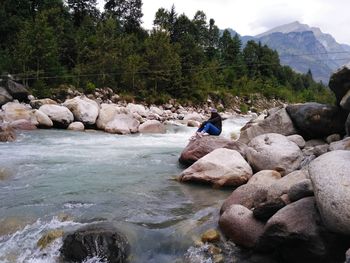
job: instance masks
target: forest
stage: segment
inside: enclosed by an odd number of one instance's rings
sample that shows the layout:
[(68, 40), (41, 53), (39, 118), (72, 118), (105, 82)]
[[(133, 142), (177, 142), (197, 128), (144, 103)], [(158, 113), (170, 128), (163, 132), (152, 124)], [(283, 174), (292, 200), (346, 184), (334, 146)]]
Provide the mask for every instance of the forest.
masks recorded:
[(209, 20), (203, 11), (199, 11), (191, 18), (177, 12), (175, 6), (168, 8), (159, 8), (155, 14), (153, 28), (149, 29), (142, 28), (142, 0), (105, 0), (104, 11), (98, 10), (96, 0), (1, 0), (0, 7), (0, 69), (1, 78), (6, 78), (9, 74), (27, 86), (38, 97), (48, 97), (70, 85), (85, 93), (92, 93), (96, 88), (109, 87), (125, 98), (152, 103), (164, 103), (172, 98), (184, 103), (192, 103), (199, 104), (206, 101), (208, 97), (221, 98), (224, 102), (233, 96), (250, 96), (257, 94), (290, 102), (301, 102), (308, 101), (329, 102), (334, 99), (326, 86), (313, 80), (311, 70), (306, 74), (295, 73), (290, 67), (281, 65), (278, 53), (265, 45), (251, 41), (243, 45), (238, 35), (232, 36), (228, 30), (220, 30), (212, 17)]

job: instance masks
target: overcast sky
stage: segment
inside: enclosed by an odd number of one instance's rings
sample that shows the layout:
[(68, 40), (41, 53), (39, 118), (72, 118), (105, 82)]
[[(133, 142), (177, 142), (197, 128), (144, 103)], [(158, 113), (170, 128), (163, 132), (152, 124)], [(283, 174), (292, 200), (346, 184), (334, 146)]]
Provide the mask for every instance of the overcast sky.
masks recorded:
[[(229, 27), (235, 30), (242, 35), (255, 35), (266, 31), (274, 27), (284, 24), (296, 21), (320, 28), (325, 33), (330, 33), (338, 42), (343, 43), (350, 44), (350, 0), (143, 0), (143, 26), (148, 29), (152, 28), (154, 17), (157, 10), (161, 7), (168, 9), (174, 4), (178, 14), (184, 13), (191, 19), (197, 10), (202, 10), (206, 14), (208, 19), (213, 17), (220, 30)], [(105, 0), (98, 0), (102, 7)]]

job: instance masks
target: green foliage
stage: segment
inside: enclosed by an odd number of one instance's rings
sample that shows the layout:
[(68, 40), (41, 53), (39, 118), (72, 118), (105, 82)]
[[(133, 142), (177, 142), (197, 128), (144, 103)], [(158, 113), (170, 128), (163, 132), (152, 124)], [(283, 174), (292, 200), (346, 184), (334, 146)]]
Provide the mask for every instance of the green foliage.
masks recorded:
[(213, 18), (208, 20), (204, 11), (197, 11), (191, 20), (184, 14), (178, 15), (173, 5), (169, 10), (161, 8), (155, 14), (154, 29), (148, 32), (141, 27), (142, 11), (142, 0), (105, 0), (105, 11), (101, 15), (96, 7), (97, 0), (23, 0), (19, 1), (3, 0), (0, 4), (0, 74), (14, 74), (25, 84), (31, 87), (38, 97), (47, 96), (53, 93), (64, 96), (66, 91), (62, 88), (58, 88), (63, 82), (67, 88), (71, 84), (86, 92), (92, 92), (97, 87), (109, 86), (118, 91), (123, 99), (129, 102), (136, 100), (145, 100), (150, 103), (165, 103), (172, 97), (183, 103), (204, 103), (209, 96), (227, 107), (232, 103), (234, 95), (251, 97), (251, 94), (261, 94), (268, 98), (276, 98), (292, 102), (315, 101), (333, 103), (335, 98), (326, 87), (314, 81), (311, 70), (305, 74), (298, 74), (288, 67), (280, 65), (279, 55), (265, 45), (249, 41), (244, 48), (238, 35), (232, 36), (225, 30), (221, 36)]

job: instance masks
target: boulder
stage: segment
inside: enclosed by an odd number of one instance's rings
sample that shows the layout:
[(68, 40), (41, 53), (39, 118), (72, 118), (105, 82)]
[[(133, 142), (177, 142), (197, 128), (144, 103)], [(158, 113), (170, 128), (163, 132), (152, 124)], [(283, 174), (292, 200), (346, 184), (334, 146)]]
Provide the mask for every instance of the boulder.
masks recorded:
[(76, 121), (80, 121), (86, 125), (94, 125), (99, 114), (99, 105), (94, 101), (84, 96), (79, 96), (72, 99), (66, 100), (63, 105), (64, 106), (68, 108), (73, 114)]
[(340, 102), (340, 106), (344, 109), (349, 111), (350, 109), (350, 86), (349, 84), (349, 89), (345, 95), (343, 97)]
[(66, 234), (63, 239), (63, 244), (60, 250), (62, 256), (65, 261), (72, 262), (82, 262), (90, 258), (96, 257), (96, 256), (105, 260), (110, 263), (122, 263), (127, 262), (127, 258), (129, 254), (130, 246), (126, 238), (119, 230), (114, 228), (111, 224), (101, 223), (100, 224), (90, 225), (77, 230), (72, 233)]
[(150, 107), (150, 112), (157, 115), (162, 116), (164, 113), (165, 112), (161, 109), (157, 107), (153, 106)]
[(84, 124), (81, 122), (72, 122), (67, 128), (68, 130), (77, 131), (84, 131), (85, 129)]
[(320, 139), (314, 139), (306, 141), (304, 149), (305, 148), (309, 148), (321, 145), (324, 145), (326, 142), (324, 140)]
[(350, 166), (350, 151), (337, 150), (325, 154), (312, 161), (309, 167), (310, 176), (313, 186), (317, 204), (323, 221), (326, 227), (332, 231), (337, 232), (335, 233), (350, 235), (350, 190), (349, 192), (350, 180), (349, 174)]
[(277, 199), (267, 201), (259, 204), (260, 205), (257, 205), (253, 211), (253, 216), (257, 219), (261, 221), (265, 222), (271, 218), (274, 214), (285, 206), (287, 206), (286, 205), (285, 201), (281, 198), (275, 198)]
[(8, 93), (6, 89), (2, 87), (0, 87), (0, 107), (8, 102), (12, 101), (13, 100), (12, 96)]
[[(296, 262), (305, 263), (328, 262), (342, 262), (330, 255), (336, 250), (339, 250), (339, 246), (340, 242), (331, 235), (326, 234), (319, 215), (315, 205), (315, 201), (313, 197), (308, 197), (290, 204), (281, 209), (268, 220), (265, 226), (264, 231), (259, 240), (257, 245), (257, 249), (263, 251), (277, 254), (279, 257), (279, 262), (293, 263)], [(343, 254), (346, 251), (341, 249), (340, 250)]]
[(179, 162), (184, 165), (190, 165), (214, 150), (220, 148), (225, 148), (229, 149), (236, 150), (243, 156), (245, 156), (245, 151), (246, 145), (241, 143), (232, 141), (219, 136), (204, 136), (201, 138), (197, 138), (196, 140), (190, 141), (186, 148), (182, 152), (179, 159)]
[(74, 116), (73, 115), (69, 109), (63, 106), (56, 105), (50, 104), (45, 104), (39, 108), (39, 112), (40, 111), (47, 115), (53, 122), (54, 126), (61, 128), (66, 128), (74, 120)]
[(4, 111), (4, 120), (8, 122), (12, 122), (14, 121), (23, 119), (26, 120), (33, 122), (33, 124), (37, 124), (36, 119), (34, 115), (30, 106), (26, 104), (21, 104), (17, 102), (9, 102), (2, 106), (2, 108)]
[(3, 124), (1, 125), (0, 126), (0, 142), (11, 142), (16, 140), (16, 135), (14, 129), (8, 125)]
[(301, 199), (305, 197), (313, 196), (314, 194), (312, 184), (310, 179), (305, 179), (291, 186), (287, 193), (290, 201), (293, 202), (294, 202)]
[(240, 136), (238, 140), (243, 143), (247, 144), (254, 138), (257, 136), (268, 133), (276, 133), (284, 135), (289, 135), (296, 134), (297, 132), (294, 126), (292, 121), (284, 108), (275, 111), (263, 120), (258, 122), (248, 123), (241, 129)]
[(340, 141), (341, 140), (341, 136), (338, 134), (331, 134), (333, 135), (329, 135), (326, 139), (326, 141), (329, 145), (330, 144), (334, 142)]
[(180, 181), (184, 182), (191, 181), (198, 182), (202, 182), (212, 184), (217, 187), (226, 186), (238, 186), (246, 183), (252, 175), (252, 171), (249, 165), (241, 155), (240, 153), (234, 150), (227, 149), (223, 148), (220, 148), (213, 151), (200, 159), (180, 174)]
[(195, 121), (201, 122), (203, 121), (203, 117), (198, 113), (194, 112), (193, 113), (189, 113), (184, 116), (183, 120), (186, 121), (192, 120)]
[(334, 92), (336, 97), (337, 103), (339, 105), (344, 96), (345, 96), (350, 89), (350, 67), (348, 66), (344, 66), (335, 72), (330, 78), (329, 85), (330, 89)]
[(294, 185), (306, 179), (307, 179), (307, 171), (303, 170), (297, 170), (285, 176), (279, 180), (277, 181), (268, 188), (267, 199), (268, 200), (272, 200), (276, 199), (280, 197), (284, 194), (287, 194), (290, 188)]
[(27, 101), (28, 99), (29, 92), (28, 91), (23, 85), (14, 81), (10, 79), (9, 79), (7, 83), (7, 91), (10, 93), (14, 100), (15, 99), (16, 99), (20, 101)]
[(253, 212), (247, 208), (243, 206), (239, 205), (232, 205), (222, 214), (219, 220), (219, 224), (220, 228), (226, 237), (233, 241), (235, 244), (246, 247), (251, 248), (255, 246), (259, 238), (262, 234), (264, 229), (264, 224), (257, 220), (253, 216)]
[(305, 147), (302, 151), (305, 156), (309, 156), (314, 155), (317, 157), (327, 152), (329, 148), (329, 145), (327, 144), (322, 144), (324, 145), (319, 145), (312, 147)]
[(63, 230), (52, 230), (46, 233), (38, 240), (37, 245), (41, 250), (45, 249), (48, 246), (54, 241), (57, 239), (62, 237), (64, 233)]
[(275, 170), (281, 173), (282, 176), (287, 174), (299, 168), (303, 157), (302, 153), (298, 146), (294, 143), (287, 139), (287, 137), (280, 134), (272, 133), (260, 135), (251, 140), (246, 151), (246, 156), (249, 163), (252, 167), (254, 171), (269, 170)]
[(192, 120), (188, 120), (187, 122), (187, 126), (190, 127), (200, 127), (201, 123), (197, 121)]
[(239, 204), (249, 209), (255, 208), (256, 207), (261, 203), (265, 202), (266, 201), (267, 193), (267, 189), (260, 185), (256, 184), (246, 184), (241, 186), (234, 190), (230, 196), (225, 200), (221, 208), (220, 213), (221, 214), (225, 212), (230, 206)]
[(318, 138), (323, 138), (335, 133), (345, 134), (345, 129), (344, 125), (347, 116), (347, 112), (338, 107), (334, 106), (321, 104), (317, 103), (306, 103), (304, 104), (300, 104), (290, 105), (286, 108), (288, 113), (293, 121), (294, 125), (298, 130), (300, 135), (302, 135), (305, 139)]
[(156, 120), (147, 120), (147, 121), (140, 125), (139, 128), (138, 127), (140, 133), (166, 133), (166, 129), (164, 125), (160, 122)]
[(13, 129), (22, 130), (33, 130), (37, 129), (36, 125), (34, 125), (31, 121), (24, 119), (18, 119), (20, 120), (16, 120), (10, 123), (10, 125)]
[(329, 145), (329, 151), (342, 150), (350, 150), (350, 137), (348, 137), (340, 141), (334, 142)]
[(302, 149), (305, 147), (306, 143), (303, 137), (297, 134), (293, 135), (287, 136), (288, 140), (292, 141), (293, 142), (298, 145), (299, 148)]
[(38, 123), (38, 127), (43, 128), (51, 128), (53, 126), (53, 122), (52, 121), (46, 114), (41, 111), (37, 110), (33, 110), (35, 116)]
[(139, 104), (128, 103), (126, 107), (126, 108), (131, 114), (136, 113), (140, 115), (142, 117), (146, 117), (148, 116), (148, 112), (144, 106)]
[(49, 98), (45, 98), (45, 99), (32, 100), (31, 99), (30, 104), (33, 109), (38, 109), (42, 106), (46, 104), (57, 105), (57, 102)]
[(276, 182), (278, 180), (282, 178), (280, 173), (276, 171), (272, 170), (263, 170), (256, 173), (249, 179), (248, 184), (253, 184), (262, 185), (266, 188), (270, 186)]
[(126, 114), (127, 112), (126, 108), (118, 106), (119, 105), (113, 104), (101, 104), (101, 108), (96, 123), (98, 129), (105, 130), (105, 128), (108, 122), (112, 121), (117, 114)]
[(124, 134), (136, 133), (140, 124), (140, 122), (135, 119), (131, 116), (127, 114), (116, 114), (113, 119), (112, 121), (108, 122), (105, 128), (105, 131), (109, 133)]

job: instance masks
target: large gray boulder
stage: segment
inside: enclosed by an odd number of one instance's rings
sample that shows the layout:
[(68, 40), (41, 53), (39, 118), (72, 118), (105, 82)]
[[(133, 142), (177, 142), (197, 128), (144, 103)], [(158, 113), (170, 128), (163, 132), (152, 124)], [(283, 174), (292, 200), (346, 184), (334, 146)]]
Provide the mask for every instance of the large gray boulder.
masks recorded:
[(253, 212), (247, 208), (241, 205), (232, 205), (222, 214), (219, 220), (219, 224), (220, 228), (226, 237), (233, 241), (235, 244), (250, 248), (255, 246), (260, 236), (263, 234), (264, 224), (253, 217)]
[(298, 146), (294, 143), (289, 140), (286, 136), (280, 134), (272, 133), (260, 135), (251, 140), (246, 151), (246, 157), (249, 163), (252, 167), (255, 172), (263, 170), (275, 170), (282, 174), (280, 175), (285, 175), (299, 168), (303, 157), (302, 153)]
[(306, 139), (317, 138), (324, 138), (334, 133), (345, 134), (345, 126), (344, 126), (348, 113), (340, 108), (335, 106), (327, 105), (316, 103), (307, 103), (303, 104), (288, 105), (286, 109), (299, 133), (301, 135)]
[(350, 151), (337, 150), (339, 151), (333, 151), (325, 154), (312, 161), (309, 167), (309, 173), (313, 186), (317, 204), (324, 223), (327, 228), (336, 233), (350, 235), (350, 193), (349, 189), (350, 185), (350, 178), (349, 174), (350, 168)]
[(189, 142), (188, 144), (182, 152), (179, 159), (179, 162), (184, 165), (190, 165), (214, 150), (220, 148), (225, 148), (235, 150), (237, 150), (244, 158), (245, 154), (246, 145), (242, 143), (229, 140), (219, 136), (203, 136), (202, 138), (198, 138)]
[(348, 137), (340, 141), (332, 142), (329, 146), (329, 151), (342, 150), (350, 150), (350, 137)]
[(12, 99), (16, 99), (20, 101), (27, 101), (29, 93), (27, 89), (21, 84), (9, 79), (7, 83), (7, 90), (11, 95), (14, 98)]
[(160, 122), (156, 120), (147, 120), (146, 122), (142, 123), (139, 127), (139, 132), (142, 133), (165, 133), (166, 131), (165, 125)]
[(140, 124), (140, 122), (132, 117), (131, 115), (127, 114), (116, 114), (113, 119), (113, 120), (107, 123), (105, 129), (106, 132), (110, 133), (121, 134), (125, 134), (136, 133)]
[(63, 106), (67, 107), (73, 114), (76, 121), (82, 122), (83, 124), (88, 125), (94, 125), (99, 114), (99, 105), (94, 101), (84, 96), (79, 96), (72, 99), (69, 99), (64, 102)]
[(68, 262), (83, 262), (94, 257), (98, 257), (103, 259), (110, 263), (122, 263), (127, 262), (127, 258), (130, 250), (130, 246), (127, 239), (120, 231), (109, 224), (105, 223), (101, 223), (81, 228), (72, 233), (66, 234), (63, 239), (63, 244), (60, 250), (63, 259)]
[(36, 119), (32, 110), (30, 106), (29, 105), (16, 102), (9, 102), (2, 106), (3, 111), (4, 120), (8, 122), (12, 122), (18, 120), (26, 120), (31, 122), (35, 125), (37, 124)]
[(179, 179), (183, 182), (191, 181), (212, 184), (217, 187), (226, 186), (238, 186), (246, 183), (252, 175), (252, 169), (238, 151), (228, 149), (220, 148), (213, 151), (200, 159), (188, 168), (181, 173)]
[(330, 79), (329, 84), (330, 89), (334, 92), (337, 100), (337, 104), (339, 105), (341, 101), (346, 94), (350, 89), (350, 67), (348, 66), (344, 66), (337, 71), (332, 75)]
[(129, 112), (127, 111), (125, 107), (121, 107), (115, 104), (101, 104), (101, 106), (98, 118), (97, 119), (96, 124), (98, 129), (105, 130), (106, 125), (111, 121), (112, 121), (117, 114), (125, 114)]
[(32, 100), (31, 99), (30, 104), (33, 109), (38, 109), (42, 106), (46, 104), (51, 104), (55, 105), (59, 104), (55, 101), (49, 98), (45, 98), (43, 99)]
[(43, 112), (35, 109), (33, 112), (34, 116), (35, 116), (38, 123), (38, 127), (43, 128), (49, 128), (53, 127), (53, 123), (51, 119)]
[(270, 187), (271, 185), (275, 183), (279, 180), (281, 179), (281, 175), (279, 172), (272, 170), (263, 170), (256, 173), (249, 179), (248, 184), (262, 185), (266, 188)]
[(40, 111), (47, 115), (53, 122), (54, 126), (61, 128), (67, 128), (70, 123), (74, 121), (74, 117), (72, 113), (68, 108), (63, 106), (50, 104), (45, 104), (39, 108), (39, 112)]
[(257, 122), (252, 122), (248, 123), (241, 129), (240, 136), (238, 141), (246, 144), (250, 142), (254, 137), (264, 134), (269, 133), (276, 133), (284, 135), (290, 135), (298, 133), (295, 128), (291, 119), (287, 113), (285, 107), (276, 111), (273, 111), (273, 113), (261, 121)]
[(6, 89), (2, 87), (0, 87), (0, 107), (8, 102), (12, 101), (13, 100), (12, 96), (8, 93)]

